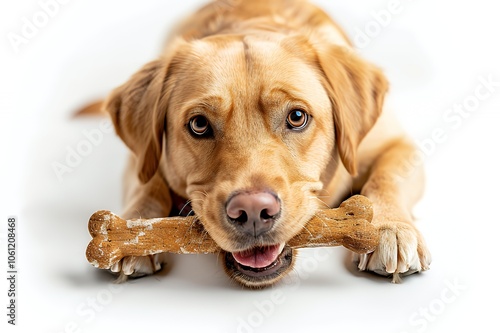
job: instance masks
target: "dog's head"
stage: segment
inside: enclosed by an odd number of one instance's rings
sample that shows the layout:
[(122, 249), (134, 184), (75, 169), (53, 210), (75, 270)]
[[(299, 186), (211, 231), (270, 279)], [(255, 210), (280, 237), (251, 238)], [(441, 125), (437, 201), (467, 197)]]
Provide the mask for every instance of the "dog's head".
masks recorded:
[(356, 174), (356, 151), (359, 143), (375, 122), (380, 112), (387, 84), (379, 70), (359, 58), (349, 50), (340, 46), (314, 47), (303, 37), (214, 36), (190, 42), (178, 41), (169, 56), (147, 64), (126, 83), (114, 91), (105, 104), (112, 117), (118, 134), (135, 154), (138, 162), (138, 176), (145, 183), (161, 168), (171, 189), (181, 196), (190, 199), (194, 211), (202, 220), (207, 231), (223, 250), (226, 271), (239, 282), (252, 287), (261, 287), (275, 282), (293, 266), (293, 253), (285, 243), (301, 230), (321, 204), (317, 197), (326, 181), (332, 178), (340, 161), (350, 173)]

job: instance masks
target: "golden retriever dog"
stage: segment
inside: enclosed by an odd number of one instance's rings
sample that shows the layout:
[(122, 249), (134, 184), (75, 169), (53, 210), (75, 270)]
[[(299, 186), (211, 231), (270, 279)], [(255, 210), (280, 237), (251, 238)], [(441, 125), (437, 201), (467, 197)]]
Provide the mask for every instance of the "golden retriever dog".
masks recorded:
[[(220, 246), (223, 265), (230, 277), (247, 287), (258, 288), (276, 283), (292, 269), (296, 253), (286, 246), (287, 241), (301, 230), (318, 209), (337, 206), (347, 196), (360, 192), (374, 203), (374, 223), (380, 231), (380, 244), (374, 253), (354, 257), (359, 269), (390, 276), (397, 282), (400, 276), (429, 269), (430, 256), (422, 236), (413, 224), (411, 210), (423, 191), (423, 169), (419, 166), (403, 171), (417, 149), (383, 105), (388, 84), (381, 70), (358, 56), (344, 33), (322, 10), (303, 0), (222, 0), (211, 2), (179, 25), (158, 58), (148, 63), (109, 95), (102, 107), (111, 117), (118, 135), (132, 152), (125, 176), (125, 211), (122, 215), (127, 218), (149, 218), (188, 213), (199, 215), (207, 232)], [(126, 257), (110, 270), (124, 277), (148, 275), (160, 271), (164, 258), (161, 254), (147, 257)]]

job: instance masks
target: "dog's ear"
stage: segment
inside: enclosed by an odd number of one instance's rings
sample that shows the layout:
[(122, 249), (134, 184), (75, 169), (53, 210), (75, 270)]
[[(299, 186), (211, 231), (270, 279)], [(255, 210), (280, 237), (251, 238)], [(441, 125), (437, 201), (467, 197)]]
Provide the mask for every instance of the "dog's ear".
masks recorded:
[(125, 83), (113, 91), (104, 103), (104, 108), (110, 115), (118, 135), (132, 151), (136, 155), (138, 176), (143, 183), (147, 183), (154, 175), (158, 168), (162, 153), (164, 134), (166, 130), (166, 120), (170, 95), (174, 85), (175, 69), (182, 64), (184, 57), (185, 50), (188, 44), (184, 39), (178, 38), (171, 43), (164, 57), (146, 64)]
[(165, 60), (159, 59), (145, 65), (124, 84), (114, 90), (105, 102), (104, 108), (110, 115), (118, 135), (136, 156), (138, 165), (139, 179), (145, 183), (154, 175), (157, 170), (162, 151), (163, 135), (165, 130), (166, 110), (159, 108), (160, 101), (163, 97), (168, 65)]
[(363, 60), (352, 51), (344, 47), (338, 46), (330, 46), (322, 50), (317, 51), (319, 64), (326, 80), (325, 85), (332, 103), (335, 136), (341, 160), (350, 174), (357, 175), (356, 151), (360, 142), (375, 123), (382, 110), (384, 97), (388, 87), (387, 81), (381, 71), (373, 65)]

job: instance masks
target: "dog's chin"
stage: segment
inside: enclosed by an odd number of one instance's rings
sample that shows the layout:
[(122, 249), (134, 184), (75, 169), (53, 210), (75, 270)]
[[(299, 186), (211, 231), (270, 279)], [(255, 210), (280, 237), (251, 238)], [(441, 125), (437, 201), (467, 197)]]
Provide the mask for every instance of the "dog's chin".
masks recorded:
[(227, 274), (236, 281), (246, 287), (253, 288), (263, 288), (271, 285), (277, 282), (291, 270), (294, 263), (295, 251), (284, 244), (277, 244), (275, 245), (251, 248), (240, 252), (223, 252), (222, 254), (224, 267)]

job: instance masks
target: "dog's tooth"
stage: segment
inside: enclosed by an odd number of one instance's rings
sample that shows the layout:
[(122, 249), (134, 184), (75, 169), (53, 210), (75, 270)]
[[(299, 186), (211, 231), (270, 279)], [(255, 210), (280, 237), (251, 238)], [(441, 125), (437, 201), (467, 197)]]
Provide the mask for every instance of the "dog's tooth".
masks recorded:
[(278, 253), (281, 253), (283, 250), (285, 246), (285, 243), (281, 243), (281, 245), (280, 245)]

